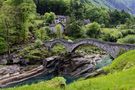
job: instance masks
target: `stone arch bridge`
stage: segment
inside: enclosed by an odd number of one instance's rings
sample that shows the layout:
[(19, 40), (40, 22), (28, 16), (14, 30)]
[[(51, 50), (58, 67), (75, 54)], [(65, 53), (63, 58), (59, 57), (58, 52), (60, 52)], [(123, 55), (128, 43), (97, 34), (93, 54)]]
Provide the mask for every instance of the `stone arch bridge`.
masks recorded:
[(95, 39), (84, 39), (73, 41), (75, 42), (65, 40), (63, 39), (53, 39), (55, 40), (47, 41), (44, 43), (44, 46), (48, 48), (48, 50), (52, 50), (50, 49), (53, 48), (56, 44), (60, 44), (64, 45), (67, 51), (67, 52), (71, 53), (69, 52), (74, 52), (79, 46), (84, 45), (91, 45), (96, 46), (101, 49), (105, 51), (109, 54), (114, 58), (116, 58), (121, 51), (125, 51), (126, 49), (126, 51), (135, 49), (135, 44), (119, 44), (110, 42), (106, 42)]

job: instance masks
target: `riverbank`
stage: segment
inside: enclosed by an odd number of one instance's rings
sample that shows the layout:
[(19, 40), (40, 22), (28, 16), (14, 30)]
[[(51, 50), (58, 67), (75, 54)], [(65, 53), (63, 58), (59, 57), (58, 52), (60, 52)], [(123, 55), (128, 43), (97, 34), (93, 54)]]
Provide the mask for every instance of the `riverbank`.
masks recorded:
[[(40, 81), (49, 80), (55, 77), (59, 76), (66, 77), (68, 82), (66, 83), (69, 83), (77, 79), (78, 78), (86, 78), (91, 76), (98, 75), (98, 72), (97, 72), (99, 68), (96, 67), (96, 65), (98, 65), (106, 55), (95, 54), (91, 55), (85, 55), (85, 56), (78, 54), (66, 54), (68, 55), (53, 56), (45, 59), (44, 62), (43, 66), (39, 66), (27, 67), (23, 68), (18, 65), (16, 65), (6, 66), (0, 69), (0, 76), (1, 74), (0, 83), (1, 87), (8, 87), (16, 85), (23, 82), (23, 85), (28, 84), (33, 81), (34, 82)], [(34, 80), (36, 77), (39, 78), (34, 81)], [(8, 72), (4, 74), (3, 72)], [(100, 73), (102, 72), (100, 71), (99, 71)]]
[[(115, 70), (113, 71), (117, 71), (112, 73), (107, 72), (110, 74), (100, 76), (98, 77), (91, 78), (84, 80), (80, 80), (70, 84), (65, 87), (65, 90), (109, 90), (107, 89), (112, 90), (134, 90), (135, 86), (134, 84), (135, 82), (135, 74), (134, 76), (135, 70), (135, 66), (130, 64), (131, 63), (135, 63), (135, 50), (131, 50), (133, 51), (130, 51), (122, 55), (114, 60), (113, 63), (106, 67), (107, 68), (108, 66), (109, 70), (114, 68), (114, 67), (119, 66), (120, 63), (125, 62), (126, 64), (125, 63), (124, 67), (131, 66), (127, 68), (123, 68), (122, 66), (121, 71), (119, 68), (115, 68)], [(60, 87), (61, 82), (63, 82), (63, 78), (57, 78), (46, 82), (45, 80), (45, 82), (43, 81), (39, 83), (30, 85), (25, 85), (20, 87), (10, 88), (5, 90), (61, 90)], [(112, 68), (109, 68), (110, 67)]]

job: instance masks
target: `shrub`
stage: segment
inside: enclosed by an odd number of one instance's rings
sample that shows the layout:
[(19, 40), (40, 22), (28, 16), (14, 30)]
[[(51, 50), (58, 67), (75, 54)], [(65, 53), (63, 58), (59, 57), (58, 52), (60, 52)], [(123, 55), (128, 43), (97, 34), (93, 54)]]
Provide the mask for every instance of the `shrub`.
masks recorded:
[(100, 25), (97, 23), (96, 22), (86, 25), (86, 32), (87, 36), (91, 37), (92, 38), (98, 38), (100, 35)]
[(5, 39), (0, 37), (0, 53), (2, 53), (6, 51), (7, 49), (7, 44), (5, 40), (3, 40)]
[(102, 35), (101, 33), (101, 39), (105, 41), (113, 42), (117, 42), (118, 39), (122, 37), (123, 37), (122, 33), (116, 29), (105, 28), (101, 30)]
[(62, 26), (59, 24), (58, 23), (55, 27), (57, 36), (57, 38), (62, 38), (63, 36)]
[(52, 48), (52, 54), (55, 55), (59, 55), (61, 53), (65, 53), (66, 51), (64, 46), (60, 44), (58, 44)]
[(29, 64), (35, 65), (36, 64), (41, 64), (43, 59), (49, 57), (50, 55), (50, 54), (47, 49), (43, 46), (38, 47), (34, 47), (34, 45), (30, 45), (32, 46), (28, 46), (24, 48), (24, 49), (19, 52), (19, 54), (22, 58), (23, 59)]
[(83, 32), (82, 28), (80, 24), (82, 22), (77, 21), (73, 21), (73, 22), (69, 24), (66, 28), (65, 33), (67, 36), (72, 37), (76, 39), (77, 38), (79, 38), (83, 37), (84, 33), (84, 30)]
[(119, 39), (118, 39), (117, 43), (126, 43), (135, 44), (135, 35), (129, 35), (123, 38)]
[(135, 34), (135, 30), (133, 29), (123, 29), (125, 30), (120, 30), (120, 31), (124, 37), (125, 36), (126, 36), (130, 34)]
[(45, 30), (48, 37), (49, 35), (49, 40), (51, 38), (55, 38), (56, 36), (56, 34), (52, 32), (51, 31), (49, 27), (47, 26), (46, 25)]
[(43, 45), (43, 42), (39, 39), (38, 38), (35, 42), (35, 47), (39, 47)]
[(48, 40), (49, 38), (48, 34), (47, 36), (47, 31), (43, 29), (40, 29), (36, 31), (36, 38), (41, 40), (42, 41)]
[(55, 13), (52, 12), (48, 13), (49, 12), (45, 13), (44, 17), (47, 24), (48, 23), (52, 23), (56, 17)]

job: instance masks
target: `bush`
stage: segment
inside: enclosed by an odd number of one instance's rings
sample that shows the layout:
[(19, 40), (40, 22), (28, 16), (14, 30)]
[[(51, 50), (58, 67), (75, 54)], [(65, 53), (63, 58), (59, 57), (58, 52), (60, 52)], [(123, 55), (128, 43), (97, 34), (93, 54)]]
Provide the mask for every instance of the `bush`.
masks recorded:
[(135, 44), (135, 35), (129, 35), (123, 38), (119, 39), (118, 39), (117, 43), (126, 43)]
[(40, 30), (37, 30), (35, 34), (36, 34), (36, 38), (41, 40), (42, 41), (48, 40), (49, 38), (48, 34), (47, 36), (47, 31), (43, 29), (38, 29)]
[(124, 37), (125, 36), (126, 36), (130, 34), (135, 34), (135, 30), (133, 29), (123, 29), (125, 30), (120, 30), (120, 31)]
[(101, 33), (101, 39), (105, 41), (113, 42), (117, 42), (118, 39), (122, 37), (123, 37), (122, 33), (116, 29), (105, 28), (101, 30), (102, 35)]
[(97, 23), (96, 22), (86, 25), (86, 34), (91, 38), (98, 38), (100, 35), (100, 25)]
[(29, 64), (35, 65), (36, 64), (40, 64), (43, 62), (41, 61), (50, 56), (50, 54), (47, 49), (43, 46), (41, 46), (37, 48), (34, 47), (34, 45), (30, 45), (32, 46), (28, 46), (24, 48), (24, 49), (19, 52), (19, 54), (22, 58), (23, 59)]
[(52, 32), (51, 31), (49, 27), (47, 26), (46, 25), (45, 30), (48, 37), (49, 35), (49, 40), (51, 38), (55, 38), (56, 36), (56, 34)]
[(48, 23), (52, 23), (56, 17), (55, 13), (52, 12), (48, 13), (49, 12), (45, 13), (44, 17), (47, 24)]
[(39, 39), (38, 38), (35, 42), (35, 47), (39, 47), (43, 45), (43, 42)]
[(52, 49), (52, 54), (54, 55), (58, 55), (62, 53), (65, 53), (66, 51), (64, 46), (60, 44), (55, 45)]
[(58, 23), (55, 27), (56, 32), (57, 36), (58, 39), (59, 37), (59, 39), (63, 37), (63, 35), (62, 26), (59, 24)]
[(7, 46), (8, 46), (5, 40), (3, 40), (5, 39), (0, 37), (0, 54), (6, 51), (7, 51)]
[(72, 37), (76, 39), (76, 38), (80, 38), (83, 37), (84, 33), (84, 30), (83, 32), (82, 27), (80, 23), (82, 22), (77, 21), (73, 21), (73, 22), (69, 24), (66, 28), (65, 33), (67, 36)]

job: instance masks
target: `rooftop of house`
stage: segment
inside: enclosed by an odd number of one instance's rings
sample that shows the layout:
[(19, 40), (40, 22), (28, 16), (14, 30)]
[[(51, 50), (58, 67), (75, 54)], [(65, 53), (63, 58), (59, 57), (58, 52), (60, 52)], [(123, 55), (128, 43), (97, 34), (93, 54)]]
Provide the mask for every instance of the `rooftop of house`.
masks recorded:
[(91, 22), (90, 19), (84, 19), (83, 21), (85, 25), (90, 23)]
[[(57, 24), (50, 24), (49, 26), (51, 27), (55, 27)], [(64, 27), (67, 25), (64, 24), (59, 22), (58, 25), (59, 23), (60, 24)]]
[(57, 18), (65, 18), (65, 19), (69, 16), (58, 15), (57, 14)]

